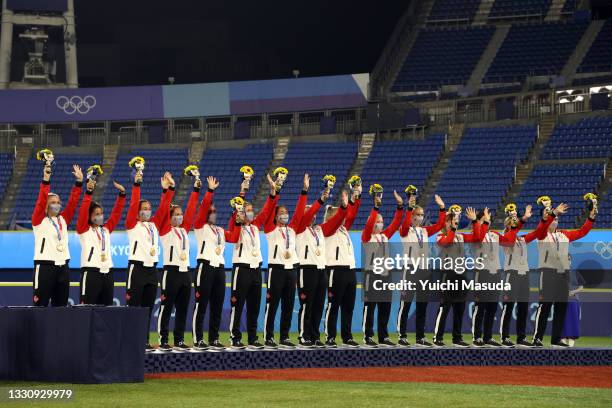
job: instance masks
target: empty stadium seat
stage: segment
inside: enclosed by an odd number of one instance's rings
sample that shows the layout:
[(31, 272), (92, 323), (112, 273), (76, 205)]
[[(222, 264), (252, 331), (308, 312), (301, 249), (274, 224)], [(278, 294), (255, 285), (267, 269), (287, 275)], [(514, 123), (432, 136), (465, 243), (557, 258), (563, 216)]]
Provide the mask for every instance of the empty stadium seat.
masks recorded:
[(612, 43), (612, 20), (607, 20), (595, 39), (580, 65), (577, 71), (582, 73), (593, 72), (604, 72), (612, 70), (612, 52), (609, 51)]
[(533, 15), (546, 15), (551, 4), (551, 0), (495, 0), (490, 12), (489, 17), (505, 17)]
[(585, 118), (575, 124), (558, 124), (547, 143), (541, 157), (543, 159), (597, 158), (604, 158), (612, 156), (612, 117), (597, 117), (593, 118)]
[(463, 19), (467, 19), (471, 20), (473, 17), (480, 4), (481, 0), (435, 0), (427, 20), (442, 20)]
[(9, 182), (12, 175), (13, 167), (13, 156), (8, 153), (0, 153), (0, 200), (2, 200)]

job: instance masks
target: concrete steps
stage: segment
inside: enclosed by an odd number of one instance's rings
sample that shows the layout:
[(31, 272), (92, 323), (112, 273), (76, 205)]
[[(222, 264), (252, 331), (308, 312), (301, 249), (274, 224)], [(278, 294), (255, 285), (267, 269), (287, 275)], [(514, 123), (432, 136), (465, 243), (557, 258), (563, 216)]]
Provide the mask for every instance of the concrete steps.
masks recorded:
[(472, 25), (475, 26), (485, 25), (489, 16), (491, 10), (495, 1), (496, 0), (482, 0), (476, 13), (473, 20)]
[[(191, 177), (185, 176), (183, 174), (181, 182), (176, 190), (174, 198), (174, 203), (181, 206), (184, 210), (186, 203), (186, 199), (188, 195), (193, 189), (193, 181)], [(194, 141), (189, 150), (189, 163), (199, 165), (204, 153), (206, 145), (204, 141)], [(201, 174), (202, 184), (202, 191), (205, 190), (207, 185), (205, 180), (207, 175)]]
[(339, 206), (339, 201), (341, 196), (340, 192), (345, 189), (349, 191), (348, 180), (352, 175), (359, 175), (361, 174), (371, 151), (374, 145), (376, 136), (374, 133), (366, 133), (361, 136), (358, 152), (353, 163), (352, 164), (348, 174), (348, 178), (340, 185), (338, 187), (334, 188), (336, 197), (335, 204)]
[[(94, 191), (93, 198), (96, 201), (101, 202), (105, 191), (108, 187), (113, 188), (111, 175), (116, 164), (119, 149), (119, 145), (113, 144), (115, 145), (104, 145), (103, 150), (103, 159), (101, 165), (104, 171), (104, 175), (99, 178)], [(124, 186), (126, 190), (130, 188), (129, 184)], [(87, 169), (83, 169), (84, 173)]]
[(480, 59), (473, 71), (466, 85), (472, 94), (477, 94), (479, 88), (489, 68), (507, 35), (510, 29), (510, 25), (499, 25), (491, 38)]
[(606, 20), (592, 20), (576, 47), (561, 71), (561, 75), (565, 80), (565, 85), (570, 85), (574, 78), (577, 69), (586, 55), (593, 42), (601, 30)]
[(551, 4), (547, 13), (544, 19), (545, 22), (555, 21), (559, 21), (560, 19), (562, 10), (565, 4), (566, 0), (552, 0)]
[(266, 178), (266, 174), (272, 174), (275, 168), (280, 167), (285, 158), (291, 139), (288, 135), (281, 137), (277, 137), (275, 141), (273, 158), (265, 172), (262, 176), (259, 186), (251, 185), (250, 189), (256, 188), (257, 193), (253, 202), (254, 207), (257, 210), (263, 206), (266, 198), (270, 194), (270, 189)]

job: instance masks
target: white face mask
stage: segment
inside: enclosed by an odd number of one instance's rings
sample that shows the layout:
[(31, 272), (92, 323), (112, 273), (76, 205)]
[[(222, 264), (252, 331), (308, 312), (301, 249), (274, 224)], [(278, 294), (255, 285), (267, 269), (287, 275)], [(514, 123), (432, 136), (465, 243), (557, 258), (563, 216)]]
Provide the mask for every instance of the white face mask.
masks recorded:
[(141, 210), (139, 213), (140, 218), (145, 221), (148, 221), (151, 217), (151, 210)]
[(100, 226), (104, 224), (103, 219), (103, 215), (97, 215), (92, 217), (92, 223), (95, 225)]
[(289, 218), (288, 214), (281, 214), (283, 215), (278, 215), (277, 220), (279, 222), (283, 224), (287, 224), (289, 220)]
[(183, 215), (174, 215), (176, 216), (172, 216), (172, 225), (174, 226), (178, 226), (182, 224), (183, 222)]
[(254, 217), (254, 212), (250, 211), (245, 212), (246, 218), (249, 222), (253, 221)]
[(423, 222), (424, 218), (424, 216), (422, 215), (416, 215), (412, 217), (412, 221), (413, 225), (417, 226), (421, 226)]
[(383, 226), (384, 226), (383, 222), (376, 222), (375, 227), (374, 226), (375, 231), (379, 232), (383, 230)]

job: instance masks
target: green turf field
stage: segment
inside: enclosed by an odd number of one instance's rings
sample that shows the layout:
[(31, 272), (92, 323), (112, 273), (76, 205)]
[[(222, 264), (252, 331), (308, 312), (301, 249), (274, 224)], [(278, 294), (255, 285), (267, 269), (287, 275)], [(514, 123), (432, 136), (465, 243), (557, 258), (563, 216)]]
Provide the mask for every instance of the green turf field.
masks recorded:
[[(612, 347), (612, 337), (582, 337), (576, 341), (576, 347)], [(230, 346), (229, 333), (227, 332), (220, 332), (220, 339), (226, 346)], [(159, 341), (158, 333), (154, 332), (151, 332), (150, 337), (152, 345), (158, 345)], [(192, 332), (185, 332), (185, 341), (188, 345), (192, 345)], [(297, 342), (297, 333), (291, 333), (290, 336), (293, 342)], [(550, 345), (550, 337), (546, 336), (544, 340), (544, 345)], [(469, 342), (471, 341), (471, 334), (464, 334), (464, 339)], [(355, 338), (358, 342), (362, 340), (362, 336), (359, 334), (355, 334)], [(409, 341), (414, 343), (414, 332), (409, 335)], [(448, 344), (451, 344), (451, 339), (449, 334), (445, 339)], [(173, 344), (173, 334), (170, 332), (170, 344)], [(260, 333), (259, 341), (263, 343), (263, 335)], [(243, 342), (246, 342), (246, 333), (243, 333)], [(398, 339), (392, 335), (392, 340), (394, 341)], [(207, 340), (207, 333), (204, 334), (204, 339)], [(278, 334), (275, 339), (278, 341)], [(512, 340), (515, 340), (513, 336)]]
[[(220, 407), (297, 407), (301, 406), (318, 407), (387, 407), (391, 406), (418, 407), (498, 407), (612, 407), (612, 389), (604, 389), (518, 386), (412, 383), (320, 382), (298, 381), (215, 380), (169, 379), (165, 380), (148, 380), (143, 384), (99, 385), (73, 385), (74, 399), (67, 403), (45, 402), (28, 403), (2, 402), (5, 407), (27, 406), (38, 407), (65, 405), (73, 407)], [(1, 388), (5, 390), (8, 384), (4, 383)]]

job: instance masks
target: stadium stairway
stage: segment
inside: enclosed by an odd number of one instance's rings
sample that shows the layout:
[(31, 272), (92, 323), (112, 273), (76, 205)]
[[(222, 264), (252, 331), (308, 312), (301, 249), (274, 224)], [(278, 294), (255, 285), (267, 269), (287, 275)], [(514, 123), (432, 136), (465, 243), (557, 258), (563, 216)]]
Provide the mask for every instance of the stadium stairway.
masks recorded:
[[(362, 134), (357, 155), (349, 171), (348, 175), (349, 179), (352, 175), (361, 175), (365, 164), (374, 145), (376, 135), (373, 133), (366, 134)], [(335, 194), (337, 198), (336, 205), (339, 205), (340, 196), (339, 192), (340, 192), (344, 189), (349, 189), (348, 184), (348, 179), (343, 181), (342, 185), (337, 186), (341, 188), (336, 188), (336, 192)], [(366, 186), (364, 186), (365, 191)]]
[(507, 35), (510, 29), (510, 25), (498, 25), (488, 44), (480, 58), (469, 79), (466, 85), (467, 89), (476, 94), (486, 74), (500, 47)]
[(561, 16), (561, 13), (564, 7), (566, 0), (552, 0), (552, 1), (549, 8), (547, 13), (544, 19), (544, 21), (548, 22), (551, 21), (559, 21)]
[(543, 117), (540, 121), (538, 137), (532, 149), (524, 162), (517, 166), (514, 180), (496, 213), (495, 217), (492, 224), (493, 228), (503, 228), (504, 210), (506, 204), (516, 201), (519, 196), (524, 184), (531, 174), (544, 147), (550, 138), (554, 130), (556, 123), (556, 118), (552, 115)]
[(0, 229), (9, 229), (14, 211), (15, 201), (21, 187), (22, 180), (27, 171), (28, 161), (32, 153), (32, 147), (20, 146), (16, 150), (16, 157), (14, 163), (13, 171), (0, 208)]
[(579, 67), (594, 41), (603, 27), (606, 20), (592, 20), (576, 47), (564, 66), (561, 71), (561, 75), (565, 80), (565, 84), (571, 84), (578, 68)]
[[(117, 160), (119, 145), (115, 144), (111, 145), (103, 145), (103, 161), (101, 164), (105, 174), (98, 179), (94, 193), (93, 198), (95, 201), (102, 202), (102, 197), (103, 199), (105, 189), (110, 185), (112, 189), (112, 181), (111, 177)], [(125, 186), (123, 187), (129, 188), (129, 186)]]
[[(291, 139), (288, 135), (287, 137), (279, 137), (275, 140), (273, 160), (271, 161), (269, 166), (265, 172), (272, 175), (272, 173), (276, 167), (280, 166), (285, 158)], [(269, 188), (265, 175), (261, 179), (260, 186), (257, 186), (257, 194), (253, 204), (256, 209), (262, 208), (266, 198), (269, 194)], [(253, 189), (255, 186), (251, 186)]]
[[(193, 184), (191, 177), (183, 177), (177, 189), (174, 200), (174, 203), (185, 209), (186, 198), (192, 190)], [(193, 141), (189, 150), (189, 163), (198, 165), (202, 159), (206, 146), (204, 141)], [(201, 191), (205, 192), (207, 188), (206, 174), (201, 174), (202, 186)]]
[(477, 10), (472, 23), (473, 27), (474, 26), (486, 25), (491, 10), (495, 1), (496, 0), (482, 0)]
[(449, 129), (445, 149), (440, 159), (433, 169), (426, 181), (424, 190), (420, 194), (418, 201), (418, 203), (421, 207), (426, 208), (432, 197), (449, 163), (452, 156), (457, 149), (465, 130), (465, 124), (454, 124)]

